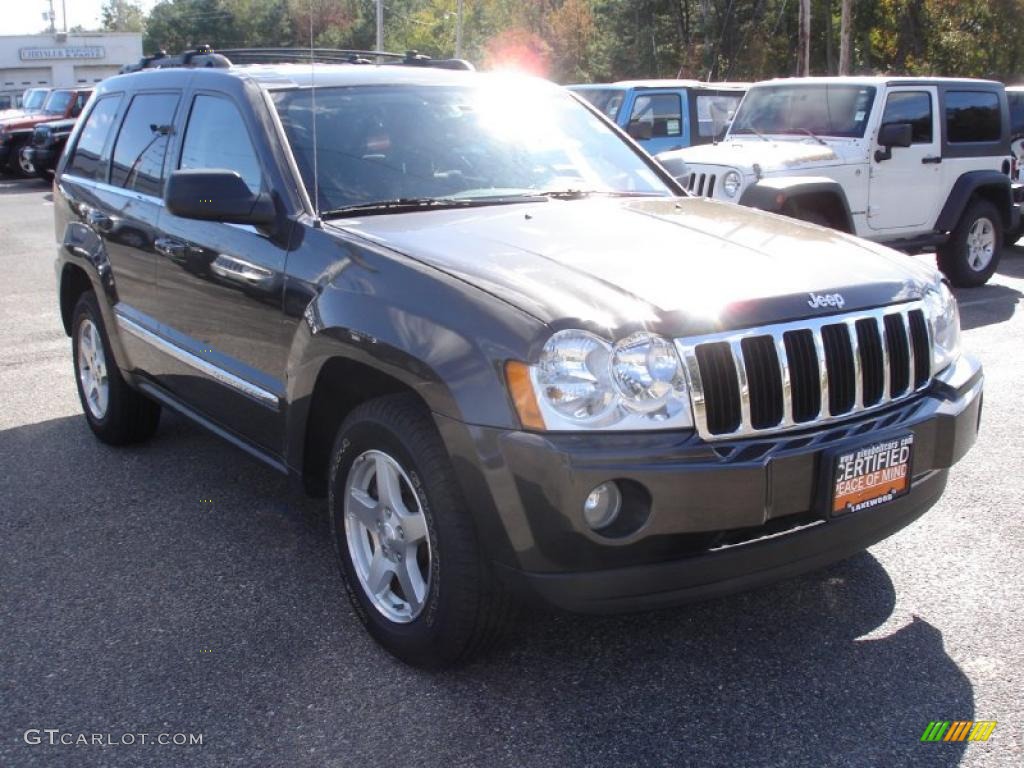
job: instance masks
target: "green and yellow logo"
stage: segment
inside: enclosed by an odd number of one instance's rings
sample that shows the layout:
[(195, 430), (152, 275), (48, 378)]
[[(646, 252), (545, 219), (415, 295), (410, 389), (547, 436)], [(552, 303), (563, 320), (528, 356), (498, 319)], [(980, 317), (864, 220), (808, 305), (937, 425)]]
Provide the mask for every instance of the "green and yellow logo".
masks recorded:
[(926, 728), (920, 739), (921, 742), (934, 742), (943, 741), (947, 742), (980, 741), (987, 741), (997, 725), (997, 721), (931, 721)]

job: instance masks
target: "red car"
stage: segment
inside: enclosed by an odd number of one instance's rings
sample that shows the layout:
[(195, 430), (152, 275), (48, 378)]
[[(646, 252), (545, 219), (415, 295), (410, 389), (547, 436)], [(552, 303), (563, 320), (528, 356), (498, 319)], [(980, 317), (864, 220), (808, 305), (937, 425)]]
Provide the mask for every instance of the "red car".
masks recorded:
[(22, 157), (21, 149), (29, 144), (35, 125), (51, 121), (76, 117), (80, 114), (92, 94), (92, 89), (55, 89), (49, 95), (40, 111), (13, 116), (0, 120), (0, 169), (17, 176), (34, 176), (34, 169), (28, 159)]

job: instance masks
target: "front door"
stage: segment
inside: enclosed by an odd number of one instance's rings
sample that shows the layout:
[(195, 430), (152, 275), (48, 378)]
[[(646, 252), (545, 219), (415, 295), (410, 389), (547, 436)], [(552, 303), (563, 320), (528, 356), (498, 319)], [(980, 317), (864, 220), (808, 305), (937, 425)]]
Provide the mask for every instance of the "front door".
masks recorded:
[(690, 130), (685, 92), (674, 90), (643, 90), (635, 91), (631, 103), (627, 105), (629, 110), (627, 125), (627, 130), (649, 154), (654, 155), (663, 152), (690, 146)]
[(896, 233), (929, 228), (937, 215), (942, 189), (941, 158), (941, 135), (937, 103), (937, 89), (933, 86), (914, 86), (889, 89), (879, 129), (888, 123), (910, 123), (912, 127), (912, 145), (906, 148), (894, 147), (890, 159), (877, 159), (876, 151), (884, 149), (875, 142), (871, 150), (868, 225), (874, 231)]
[[(159, 300), (158, 315), (174, 354), (159, 377), (163, 386), (219, 425), (273, 453), (280, 453), (281, 411), (291, 327), (282, 313), (284, 274), (287, 252), (285, 242), (253, 227), (180, 218), (163, 209), (155, 248), (158, 255), (157, 281)], [(224, 95), (197, 93), (190, 99), (188, 119), (173, 168), (233, 169), (255, 192), (265, 186), (264, 173), (241, 111), (236, 103)]]

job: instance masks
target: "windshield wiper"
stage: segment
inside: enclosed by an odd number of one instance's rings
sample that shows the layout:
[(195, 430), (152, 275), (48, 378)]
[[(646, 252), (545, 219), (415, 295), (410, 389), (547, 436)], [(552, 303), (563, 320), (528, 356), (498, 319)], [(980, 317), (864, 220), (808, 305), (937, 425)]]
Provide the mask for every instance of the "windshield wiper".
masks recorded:
[(522, 195), (526, 197), (541, 197), (562, 200), (575, 200), (597, 195), (612, 197), (658, 197), (663, 195), (655, 192), (636, 192), (616, 190), (589, 190), (569, 188), (565, 189), (531, 191)]
[(403, 212), (423, 210), (435, 210), (451, 208), (474, 207), (520, 202), (519, 198), (502, 197), (466, 198), (444, 198), (416, 197), (402, 198), (349, 205), (341, 208), (324, 211), (320, 213), (321, 218), (338, 218), (352, 215)]
[(798, 128), (794, 130), (796, 130), (807, 135), (823, 146), (830, 146), (824, 140), (808, 129), (804, 128)]
[(745, 132), (753, 133), (763, 141), (770, 143), (772, 141), (760, 131), (755, 128), (751, 126), (746, 126), (741, 129), (739, 129), (732, 133), (736, 135), (741, 135)]

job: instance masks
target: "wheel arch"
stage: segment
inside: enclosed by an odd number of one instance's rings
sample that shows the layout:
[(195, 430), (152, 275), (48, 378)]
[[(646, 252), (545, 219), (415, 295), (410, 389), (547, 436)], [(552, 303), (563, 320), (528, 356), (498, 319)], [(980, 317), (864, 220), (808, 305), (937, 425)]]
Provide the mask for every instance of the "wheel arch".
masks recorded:
[(59, 304), (62, 322), (66, 335), (71, 336), (74, 309), (81, 295), (88, 291), (93, 289), (93, 284), (83, 267), (66, 262), (62, 267), (59, 279)]
[(852, 214), (845, 192), (839, 182), (826, 177), (782, 177), (763, 180), (747, 188), (741, 196), (739, 204), (769, 212), (783, 214), (793, 210), (809, 210), (822, 214), (834, 229), (851, 234), (855, 232)]
[(955, 229), (964, 213), (974, 199), (984, 199), (994, 204), (1002, 217), (1004, 229), (1012, 226), (1012, 201), (1010, 180), (1006, 175), (994, 170), (964, 172), (955, 182), (945, 203), (936, 221), (935, 229), (942, 232), (950, 232)]

